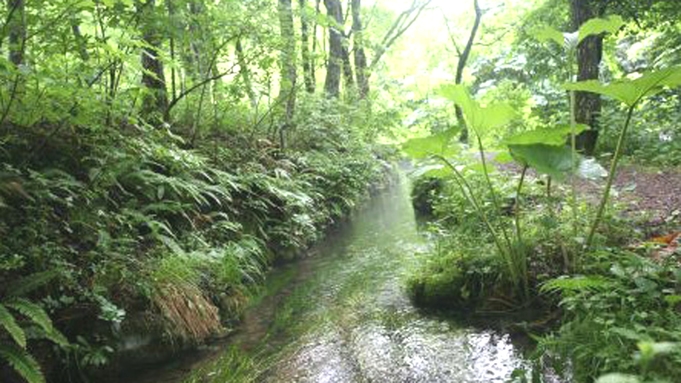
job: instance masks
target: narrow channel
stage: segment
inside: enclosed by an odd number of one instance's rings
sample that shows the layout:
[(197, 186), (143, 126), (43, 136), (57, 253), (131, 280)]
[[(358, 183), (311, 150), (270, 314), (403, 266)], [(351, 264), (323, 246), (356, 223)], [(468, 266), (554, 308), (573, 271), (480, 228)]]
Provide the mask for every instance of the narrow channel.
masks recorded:
[(404, 289), (406, 274), (427, 255), (428, 243), (424, 236), (419, 234), (409, 196), (409, 184), (404, 175), (399, 181), (364, 205), (350, 221), (314, 248), (309, 257), (277, 270), (271, 277), (266, 288), (270, 293), (248, 311), (240, 328), (221, 349), (247, 354), (253, 362), (250, 373), (239, 372), (242, 378), (228, 378), (230, 366), (221, 365), (219, 356), (212, 352), (211, 361), (178, 367), (166, 376), (155, 374), (144, 382), (204, 382), (221, 383), (241, 381), (245, 375), (251, 377), (245, 380), (261, 382), (464, 382), (507, 382), (514, 369), (526, 367), (521, 351), (512, 343), (508, 334), (465, 327), (453, 321), (424, 314), (411, 304)]

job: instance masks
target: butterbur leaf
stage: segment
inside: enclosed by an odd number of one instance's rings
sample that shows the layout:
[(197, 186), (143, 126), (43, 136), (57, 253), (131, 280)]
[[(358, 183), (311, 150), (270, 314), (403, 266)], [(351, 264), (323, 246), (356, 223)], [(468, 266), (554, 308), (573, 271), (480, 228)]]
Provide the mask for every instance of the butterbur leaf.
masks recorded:
[(458, 145), (454, 144), (451, 144), (452, 138), (457, 134), (458, 129), (450, 129), (448, 131), (421, 138), (416, 138), (409, 140), (402, 145), (402, 150), (410, 157), (416, 159), (422, 159), (434, 155), (439, 155), (445, 157), (449, 157), (457, 153), (458, 153)]
[(562, 179), (572, 170), (572, 152), (570, 148), (566, 146), (554, 146), (542, 144), (533, 144), (529, 145), (509, 145), (509, 149), (513, 157), (522, 164), (533, 168), (539, 173), (549, 175), (556, 179)]
[(480, 105), (473, 99), (465, 86), (458, 84), (447, 84), (440, 88), (438, 93), (442, 96), (452, 101), (460, 107), (464, 115), (468, 127), (474, 131), (478, 135), (482, 135), (489, 130), (498, 127), (508, 124), (516, 115), (515, 110), (507, 104), (503, 103), (492, 104), (484, 107)]
[(514, 160), (511, 154), (507, 152), (501, 152), (494, 157), (494, 162), (501, 164), (511, 163)]
[[(541, 144), (553, 146), (561, 146), (565, 145), (567, 138), (571, 134), (572, 128), (570, 125), (561, 125), (556, 128), (548, 129), (540, 129), (519, 133), (505, 139), (502, 143), (505, 145), (526, 145)], [(588, 126), (583, 124), (578, 124), (574, 126), (575, 134), (578, 134), (588, 129)]]
[(579, 29), (579, 42), (590, 36), (605, 33), (609, 33), (613, 34), (619, 31), (619, 30), (625, 23), (622, 17), (618, 15), (613, 15), (606, 18), (597, 18), (591, 19), (584, 23)]
[(585, 81), (565, 84), (564, 89), (571, 91), (585, 91), (604, 95), (618, 100), (631, 107), (645, 97), (651, 96), (656, 94), (667, 88), (674, 88), (681, 85), (681, 66), (677, 66), (670, 68), (646, 73), (634, 80), (626, 79), (615, 81), (609, 84), (603, 84), (595, 80)]
[(638, 377), (632, 375), (616, 373), (609, 373), (611, 374), (604, 375), (597, 379), (595, 383), (639, 383), (641, 382)]
[(427, 165), (417, 168), (409, 175), (415, 178), (419, 178), (425, 176), (425, 177), (444, 178), (451, 176), (451, 171), (442, 164), (433, 164)]
[(564, 44), (564, 37), (563, 33), (549, 26), (545, 26), (540, 28), (536, 29), (532, 32), (533, 36), (539, 41), (543, 43), (547, 42), (552, 41), (556, 43), (561, 46), (565, 45)]

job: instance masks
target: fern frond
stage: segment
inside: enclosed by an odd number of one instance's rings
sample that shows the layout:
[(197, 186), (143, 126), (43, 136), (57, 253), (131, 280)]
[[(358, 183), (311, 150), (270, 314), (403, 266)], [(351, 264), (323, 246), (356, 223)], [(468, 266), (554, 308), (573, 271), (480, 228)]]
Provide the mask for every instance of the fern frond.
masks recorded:
[(14, 347), (4, 345), (0, 345), (0, 360), (4, 360), (22, 377), (29, 383), (46, 383), (45, 379), (41, 371), (40, 366), (36, 360), (28, 353), (24, 350)]
[(44, 286), (50, 282), (57, 276), (57, 272), (53, 270), (48, 270), (50, 271), (39, 272), (29, 275), (18, 280), (9, 286), (6, 292), (7, 296), (12, 297), (17, 297), (24, 296), (29, 293), (35, 291), (35, 290)]
[(578, 276), (574, 277), (562, 277), (553, 279), (546, 282), (541, 286), (540, 291), (544, 293), (560, 292), (565, 293), (577, 293), (585, 291), (602, 291), (612, 286), (613, 282), (606, 278), (599, 276)]
[(19, 326), (16, 321), (13, 315), (9, 311), (6, 307), (0, 304), (0, 324), (9, 334), (18, 345), (22, 348), (26, 349), (26, 336), (23, 330)]
[(39, 305), (24, 299), (19, 299), (5, 304), (7, 306), (17, 311), (29, 319), (37, 325), (44, 331), (46, 338), (61, 346), (69, 345), (67, 339), (53, 326), (53, 322), (45, 311)]

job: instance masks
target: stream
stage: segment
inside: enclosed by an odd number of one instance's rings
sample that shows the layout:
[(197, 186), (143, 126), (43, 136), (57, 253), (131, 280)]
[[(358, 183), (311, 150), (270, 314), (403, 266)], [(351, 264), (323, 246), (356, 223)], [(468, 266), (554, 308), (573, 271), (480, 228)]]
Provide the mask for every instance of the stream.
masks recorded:
[[(422, 313), (411, 304), (404, 289), (406, 276), (427, 256), (428, 242), (418, 231), (410, 201), (408, 180), (402, 179), (367, 203), (352, 218), (311, 250), (309, 257), (278, 269), (268, 279), (265, 296), (247, 311), (243, 323), (228, 340), (179, 365), (151, 374), (135, 383), (168, 382), (205, 382), (222, 383), (244, 381), (271, 382), (486, 382), (507, 382), (514, 369), (529, 367), (520, 349), (513, 344), (508, 334), (466, 327), (456, 322)], [(245, 375), (229, 377), (229, 371), (238, 369), (220, 362), (226, 352), (245, 354), (250, 361)]]

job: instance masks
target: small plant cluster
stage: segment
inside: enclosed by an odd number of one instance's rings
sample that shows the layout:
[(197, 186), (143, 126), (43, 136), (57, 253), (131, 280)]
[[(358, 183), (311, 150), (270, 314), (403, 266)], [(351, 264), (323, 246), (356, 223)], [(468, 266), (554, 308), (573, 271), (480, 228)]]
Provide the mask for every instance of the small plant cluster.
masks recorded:
[[(681, 85), (681, 67), (670, 67), (605, 84), (595, 80), (565, 83), (562, 88), (570, 95), (570, 121), (563, 125), (553, 125), (531, 130), (515, 127), (500, 138), (493, 132), (517, 121), (517, 111), (506, 103), (479, 104), (463, 85), (444, 85), (438, 93), (463, 110), (463, 124), (471, 136), (471, 148), (453, 141), (462, 126), (408, 141), (402, 148), (407, 155), (423, 161), (415, 174), (426, 178), (416, 183), (415, 203), (435, 213), (435, 229), (441, 242), (426, 263), (408, 282), (409, 291), (416, 302), (427, 306), (479, 313), (514, 313), (530, 307), (544, 313), (561, 308), (564, 312), (559, 332), (540, 339), (539, 359), (565, 363), (560, 372), (579, 381), (592, 381), (605, 373), (627, 373), (602, 377), (603, 382), (625, 377), (634, 381), (660, 381), (677, 375), (678, 336), (673, 329), (677, 326), (678, 312), (676, 307), (678, 259), (667, 259), (663, 265), (650, 260), (650, 251), (635, 255), (619, 248), (637, 236), (628, 223), (607, 212), (614, 181), (630, 130), (642, 106), (662, 94)], [(624, 104), (624, 111), (602, 193), (591, 200), (578, 198), (577, 177), (594, 177), (593, 161), (584, 158), (576, 149), (576, 136), (590, 127), (575, 123), (575, 92), (592, 92)], [(567, 55), (573, 55), (579, 43), (588, 36), (617, 31), (623, 23), (620, 17), (588, 20), (576, 34), (564, 34), (549, 28), (537, 31), (537, 38), (564, 46)], [(562, 292), (558, 299), (552, 292)], [(630, 237), (623, 241), (622, 232)]]

